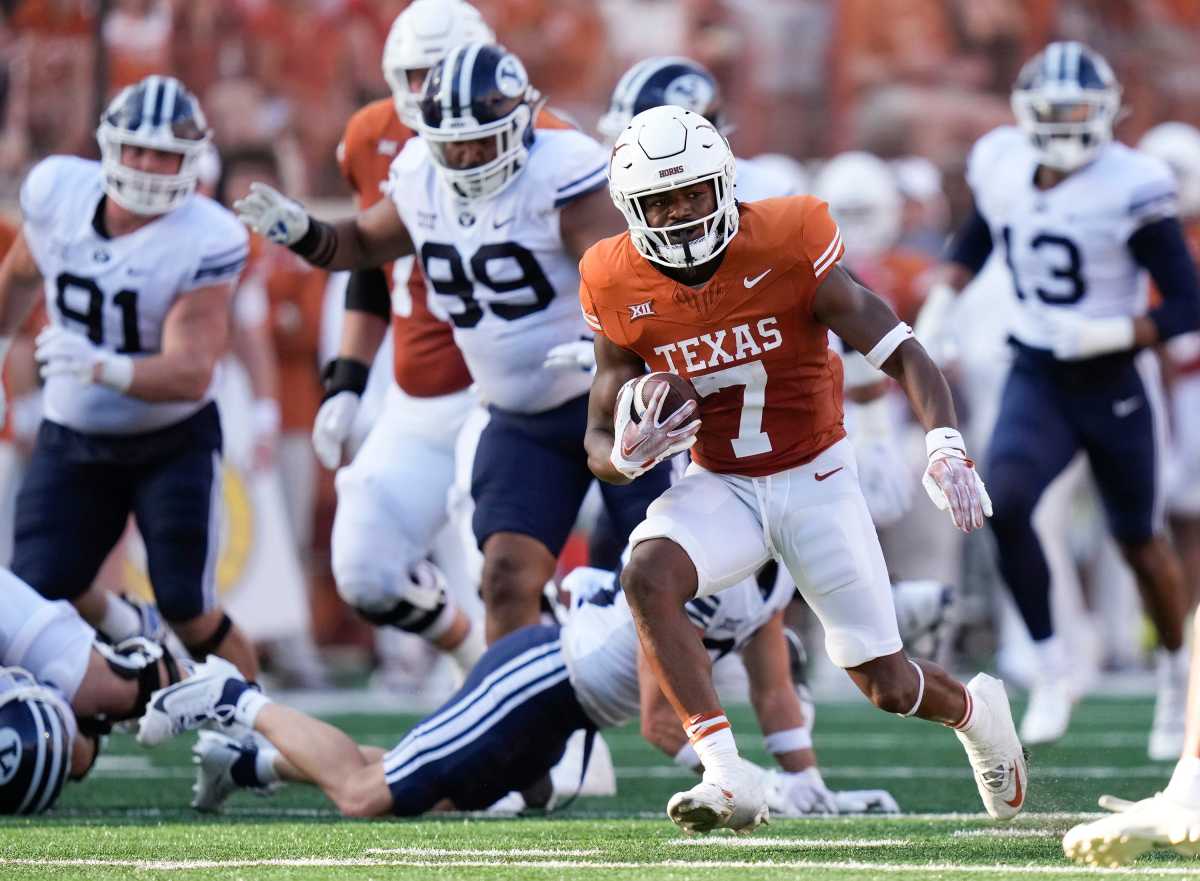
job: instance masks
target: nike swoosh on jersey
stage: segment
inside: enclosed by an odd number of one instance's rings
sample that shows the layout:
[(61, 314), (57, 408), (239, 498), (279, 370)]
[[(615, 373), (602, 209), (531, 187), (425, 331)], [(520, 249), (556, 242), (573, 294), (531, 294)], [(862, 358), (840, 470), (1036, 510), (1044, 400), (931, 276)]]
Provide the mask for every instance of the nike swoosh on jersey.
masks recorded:
[(747, 289), (752, 288), (768, 274), (772, 271), (773, 267), (771, 267), (756, 276), (752, 278), (748, 277), (744, 277), (743, 281), (744, 285)]
[(511, 223), (515, 220), (515, 215), (513, 215), (504, 220), (499, 220), (493, 221), (493, 225), (494, 229), (499, 229)]
[(816, 473), (814, 476), (818, 482), (823, 481), (844, 469), (845, 466), (839, 466), (839, 467), (824, 473)]

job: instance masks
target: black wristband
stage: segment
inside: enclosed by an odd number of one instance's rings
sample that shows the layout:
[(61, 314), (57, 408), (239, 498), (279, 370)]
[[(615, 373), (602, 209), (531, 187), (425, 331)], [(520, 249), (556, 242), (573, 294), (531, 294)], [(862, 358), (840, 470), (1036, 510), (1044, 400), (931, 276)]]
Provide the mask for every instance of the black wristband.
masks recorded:
[(386, 276), (381, 268), (374, 268), (353, 271), (347, 284), (345, 295), (345, 306), (347, 310), (363, 312), (379, 317), (386, 322), (390, 321), (391, 305)]
[(331, 225), (310, 216), (308, 229), (300, 239), (288, 246), (290, 250), (297, 254), (313, 265), (324, 268), (330, 264), (337, 249), (337, 234), (335, 228)]
[(322, 372), (322, 383), (325, 391), (322, 400), (327, 400), (334, 395), (344, 391), (349, 391), (361, 396), (365, 390), (370, 369), (368, 365), (355, 359), (338, 357), (330, 361)]

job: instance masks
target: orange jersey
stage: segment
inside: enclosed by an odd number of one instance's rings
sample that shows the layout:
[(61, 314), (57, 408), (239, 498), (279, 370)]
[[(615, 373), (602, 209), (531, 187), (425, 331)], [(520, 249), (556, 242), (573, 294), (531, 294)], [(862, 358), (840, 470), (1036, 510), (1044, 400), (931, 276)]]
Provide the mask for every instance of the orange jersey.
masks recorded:
[[(407, 296), (396, 297), (397, 263), (390, 263), (382, 267), (393, 295), (394, 306), (392, 317), (395, 380), (402, 390), (415, 397), (429, 397), (449, 394), (465, 388), (471, 383), (470, 373), (454, 342), (451, 325), (435, 316), (429, 309), (426, 285), (417, 260), (398, 261)], [(338, 160), (344, 177), (356, 194), (360, 210), (365, 210), (382, 199), (391, 163), (414, 132), (400, 121), (391, 98), (376, 100), (357, 111), (348, 123), (338, 150)], [(543, 110), (535, 121), (538, 128), (567, 128), (571, 126)]]
[(699, 413), (703, 425), (691, 455), (703, 467), (713, 472), (762, 477), (804, 464), (845, 436), (842, 420), (842, 361), (828, 348), (828, 329), (812, 317), (812, 302), (817, 287), (844, 253), (841, 237), (825, 203), (809, 195), (766, 200), (740, 205), (741, 224), (714, 276), (700, 288), (689, 288), (666, 277), (636, 251), (627, 233), (601, 241), (587, 251), (581, 262), (581, 303), (588, 325), (616, 344), (639, 355), (653, 371), (672, 371), (690, 379), (702, 397)]
[[(451, 325), (441, 320), (429, 310), (425, 283), (417, 261), (408, 258), (382, 267), (393, 297), (392, 321), (395, 380), (402, 390), (415, 397), (431, 397), (454, 393), (470, 386), (471, 378), (464, 361), (454, 342)], [(414, 133), (398, 119), (392, 98), (377, 100), (362, 108), (351, 117), (338, 150), (338, 159), (343, 175), (355, 192), (360, 210), (365, 210), (382, 199), (390, 165), (404, 144)], [(407, 285), (397, 296), (396, 284)]]

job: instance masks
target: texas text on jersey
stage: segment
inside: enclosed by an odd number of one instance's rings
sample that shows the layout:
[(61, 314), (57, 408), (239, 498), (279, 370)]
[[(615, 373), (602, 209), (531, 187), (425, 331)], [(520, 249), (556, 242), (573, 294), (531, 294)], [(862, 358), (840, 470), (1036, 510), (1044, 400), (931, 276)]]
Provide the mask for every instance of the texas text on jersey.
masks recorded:
[(811, 196), (766, 200), (739, 206), (741, 222), (719, 269), (707, 283), (696, 289), (677, 284), (654, 268), (635, 249), (627, 233), (602, 241), (584, 256), (580, 294), (585, 318), (594, 331), (641, 356), (653, 370), (667, 370), (690, 378), (703, 397), (699, 413), (703, 424), (692, 457), (707, 470), (759, 477), (806, 463), (843, 437), (841, 360), (828, 348), (828, 329), (812, 319), (811, 304), (816, 288), (844, 253), (840, 234), (824, 203)]

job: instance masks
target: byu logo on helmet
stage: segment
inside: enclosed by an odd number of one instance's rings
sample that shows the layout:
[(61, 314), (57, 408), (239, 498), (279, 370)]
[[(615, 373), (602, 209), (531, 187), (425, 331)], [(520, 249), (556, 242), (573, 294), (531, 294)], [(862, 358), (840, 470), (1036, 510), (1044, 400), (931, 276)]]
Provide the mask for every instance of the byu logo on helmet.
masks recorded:
[(20, 767), (22, 754), (22, 745), (20, 737), (14, 729), (10, 727), (0, 728), (0, 787), (8, 784), (16, 774)]
[(529, 84), (526, 72), (520, 61), (516, 56), (509, 54), (502, 58), (496, 68), (496, 84), (501, 93), (510, 98), (516, 98), (523, 95)]
[(702, 115), (713, 100), (714, 92), (712, 81), (694, 72), (689, 72), (670, 82), (663, 91), (663, 96), (665, 103), (686, 108)]
[(610, 141), (615, 140), (637, 115), (649, 109), (666, 105), (681, 107), (703, 116), (724, 134), (726, 130), (718, 85), (715, 78), (702, 64), (685, 57), (655, 57), (638, 62), (622, 76), (612, 94), (609, 109), (598, 123), (598, 131)]

